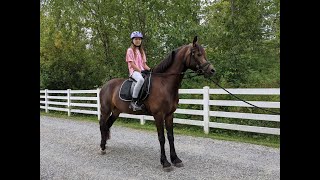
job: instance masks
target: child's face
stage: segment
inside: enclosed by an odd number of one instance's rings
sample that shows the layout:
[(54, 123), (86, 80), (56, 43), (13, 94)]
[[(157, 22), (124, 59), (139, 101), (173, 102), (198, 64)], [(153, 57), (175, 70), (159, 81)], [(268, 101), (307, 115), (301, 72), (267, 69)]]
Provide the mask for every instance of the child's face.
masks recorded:
[(141, 44), (142, 39), (138, 37), (134, 37), (136, 38), (133, 38), (133, 41), (134, 45), (138, 46), (142, 45)]

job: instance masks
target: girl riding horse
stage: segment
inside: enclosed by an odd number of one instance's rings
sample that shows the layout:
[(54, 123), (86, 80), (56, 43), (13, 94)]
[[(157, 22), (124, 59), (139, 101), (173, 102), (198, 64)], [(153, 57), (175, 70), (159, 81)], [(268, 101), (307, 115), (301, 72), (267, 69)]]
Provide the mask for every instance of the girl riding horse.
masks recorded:
[[(178, 91), (186, 70), (190, 69), (194, 71), (201, 72), (206, 76), (212, 76), (215, 74), (215, 70), (212, 64), (208, 62), (204, 48), (197, 43), (197, 35), (191, 45), (184, 45), (171, 52), (172, 53), (153, 69), (152, 74), (152, 85), (149, 96), (143, 102), (147, 110), (148, 114), (154, 117), (157, 130), (161, 153), (160, 157), (160, 161), (165, 171), (171, 170), (171, 166), (165, 154), (165, 144), (164, 127), (166, 128), (168, 141), (170, 146), (170, 159), (174, 166), (179, 167), (183, 166), (182, 162), (178, 157), (175, 150), (173, 128), (173, 115), (178, 105), (179, 98)], [(106, 149), (106, 142), (110, 137), (110, 129), (114, 122), (118, 117), (120, 113), (135, 114), (142, 114), (144, 113), (129, 108), (129, 102), (123, 101), (119, 98), (119, 91), (121, 84), (127, 79), (115, 78), (107, 82), (101, 89), (100, 93), (101, 111), (100, 123), (101, 141), (101, 153), (105, 155)]]

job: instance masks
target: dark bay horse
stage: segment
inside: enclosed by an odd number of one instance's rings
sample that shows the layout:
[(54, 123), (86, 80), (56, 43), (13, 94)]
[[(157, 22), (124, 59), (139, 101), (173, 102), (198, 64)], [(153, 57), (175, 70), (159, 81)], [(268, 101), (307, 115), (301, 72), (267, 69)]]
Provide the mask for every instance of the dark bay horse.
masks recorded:
[(212, 76), (215, 72), (213, 65), (208, 62), (204, 48), (197, 43), (197, 36), (195, 36), (192, 44), (182, 46), (173, 51), (160, 63), (152, 70), (152, 85), (149, 96), (143, 102), (148, 113), (133, 111), (129, 107), (130, 102), (122, 101), (119, 97), (119, 91), (121, 84), (127, 79), (118, 78), (112, 79), (105, 84), (101, 89), (100, 93), (101, 113), (99, 124), (100, 124), (101, 140), (101, 153), (105, 155), (106, 149), (106, 142), (110, 137), (110, 128), (118, 117), (120, 113), (137, 114), (147, 114), (153, 116), (155, 120), (155, 124), (157, 129), (161, 152), (160, 161), (165, 171), (170, 170), (171, 165), (168, 161), (165, 154), (165, 146), (164, 126), (165, 126), (170, 147), (170, 159), (174, 166), (179, 167), (183, 166), (182, 162), (178, 157), (175, 150), (173, 128), (173, 114), (177, 108), (179, 99), (178, 92), (180, 86), (185, 72), (188, 69), (199, 72), (200, 71), (206, 76)]

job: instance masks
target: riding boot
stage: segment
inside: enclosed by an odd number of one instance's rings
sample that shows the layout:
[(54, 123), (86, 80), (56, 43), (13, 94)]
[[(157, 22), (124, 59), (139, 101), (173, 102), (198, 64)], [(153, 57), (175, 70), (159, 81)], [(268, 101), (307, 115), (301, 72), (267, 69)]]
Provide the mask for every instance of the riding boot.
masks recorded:
[(142, 106), (141, 108), (142, 105), (139, 103), (137, 98), (133, 98), (130, 104), (131, 108), (134, 110), (132, 111), (137, 111), (142, 110)]

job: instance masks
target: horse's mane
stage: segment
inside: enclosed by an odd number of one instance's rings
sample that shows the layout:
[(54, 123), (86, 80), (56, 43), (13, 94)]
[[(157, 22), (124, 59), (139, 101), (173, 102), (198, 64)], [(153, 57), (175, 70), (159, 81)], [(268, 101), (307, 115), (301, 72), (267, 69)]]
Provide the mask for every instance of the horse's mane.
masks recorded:
[(174, 50), (170, 53), (169, 53), (165, 59), (161, 61), (158, 65), (153, 68), (153, 72), (158, 73), (162, 73), (166, 71), (172, 64), (174, 60), (175, 56), (176, 53), (177, 55), (177, 52), (183, 47), (180, 47)]

